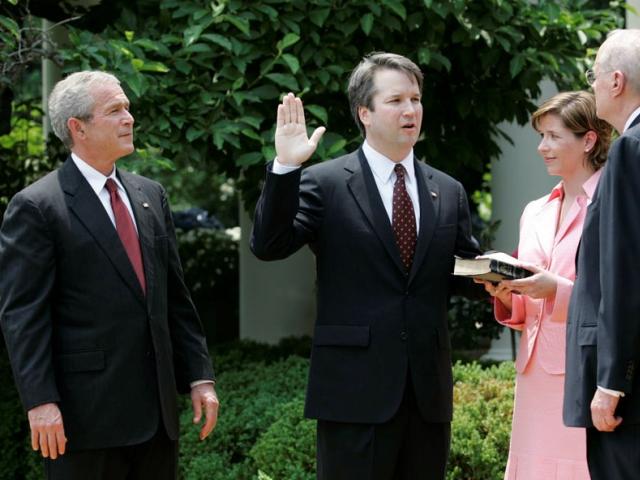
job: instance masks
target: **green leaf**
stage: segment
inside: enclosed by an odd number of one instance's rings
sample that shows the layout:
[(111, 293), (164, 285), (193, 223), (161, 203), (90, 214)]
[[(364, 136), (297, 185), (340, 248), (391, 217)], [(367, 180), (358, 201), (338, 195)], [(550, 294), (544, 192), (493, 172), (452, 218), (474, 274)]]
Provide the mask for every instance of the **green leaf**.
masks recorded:
[(245, 18), (237, 16), (231, 15), (226, 15), (225, 13), (222, 17), (237, 28), (243, 33), (249, 37), (250, 31), (250, 21)]
[(153, 61), (145, 61), (142, 65), (138, 70), (143, 71), (161, 73), (166, 73), (170, 71), (166, 65), (161, 62)]
[(0, 25), (9, 31), (16, 39), (20, 39), (19, 27), (17, 23), (13, 19), (0, 15)]
[(587, 35), (582, 30), (578, 30), (577, 33), (579, 39), (581, 44), (585, 46), (588, 40)]
[(512, 78), (514, 78), (520, 73), (523, 68), (525, 64), (525, 58), (521, 55), (516, 55), (510, 62), (510, 73)]
[(250, 152), (240, 155), (236, 160), (235, 164), (241, 167), (246, 167), (262, 163), (264, 158), (263, 153), (259, 152)]
[(327, 112), (325, 108), (318, 105), (305, 105), (305, 108), (313, 115), (317, 118), (324, 124), (326, 125), (328, 122), (328, 116)]
[(265, 76), (274, 82), (279, 85), (286, 88), (291, 91), (299, 91), (299, 86), (297, 80), (292, 75), (288, 74), (274, 73), (270, 73)]
[(126, 78), (126, 83), (138, 99), (142, 93), (142, 83), (140, 75), (136, 74), (137, 75), (131, 75)]
[(282, 58), (286, 63), (290, 69), (293, 74), (295, 74), (299, 71), (300, 67), (300, 63), (296, 57), (290, 54), (286, 53), (282, 55)]
[(345, 147), (347, 143), (346, 139), (342, 138), (333, 143), (329, 149), (327, 151), (327, 155), (329, 156), (333, 156)]
[(449, 59), (443, 55), (437, 52), (432, 52), (432, 56), (434, 60), (435, 60), (443, 66), (444, 66), (447, 71), (451, 71), (451, 63)]
[(262, 138), (253, 130), (247, 128), (242, 130), (241, 129), (241, 133), (249, 138), (250, 138), (257, 141), (262, 142)]
[(125, 31), (124, 34), (127, 41), (132, 42), (134, 38), (135, 32), (131, 31)]
[(364, 15), (363, 15), (360, 21), (360, 24), (363, 32), (368, 36), (371, 32), (374, 20), (374, 17), (372, 13), (368, 13)]
[(405, 20), (407, 15), (406, 9), (403, 4), (399, 1), (395, 0), (382, 0), (382, 3), (386, 6), (402, 19)]
[(263, 100), (277, 99), (280, 95), (280, 91), (274, 86), (269, 84), (270, 85), (263, 85), (254, 89), (249, 92), (254, 95)]
[(206, 132), (193, 126), (192, 126), (187, 129), (186, 135), (186, 139), (190, 142), (191, 142), (199, 138), (205, 134)]
[(318, 27), (322, 27), (330, 14), (331, 11), (330, 8), (326, 8), (322, 9), (316, 9), (309, 12), (308, 14), (310, 21)]
[(221, 35), (217, 34), (203, 34), (200, 38), (206, 39), (214, 43), (215, 43), (229, 51), (232, 51), (232, 43), (228, 39)]
[(294, 33), (289, 33), (285, 35), (283, 39), (278, 42), (276, 46), (279, 52), (283, 51), (290, 46), (294, 45), (296, 43), (300, 40), (300, 36)]
[(185, 29), (183, 36), (183, 43), (186, 48), (191, 45), (197, 40), (198, 40), (203, 30), (203, 25), (193, 25)]

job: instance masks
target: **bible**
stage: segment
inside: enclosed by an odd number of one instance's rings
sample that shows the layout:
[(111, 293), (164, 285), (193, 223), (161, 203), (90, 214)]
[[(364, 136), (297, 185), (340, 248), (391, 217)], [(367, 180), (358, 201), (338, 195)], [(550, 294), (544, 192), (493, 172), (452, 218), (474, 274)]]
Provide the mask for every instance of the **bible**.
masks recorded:
[(459, 257), (455, 257), (454, 275), (472, 278), (476, 278), (493, 282), (498, 282), (502, 280), (509, 280), (525, 278), (534, 274), (531, 271), (517, 265), (518, 260), (504, 253), (498, 252), (494, 252), (472, 259), (464, 259)]

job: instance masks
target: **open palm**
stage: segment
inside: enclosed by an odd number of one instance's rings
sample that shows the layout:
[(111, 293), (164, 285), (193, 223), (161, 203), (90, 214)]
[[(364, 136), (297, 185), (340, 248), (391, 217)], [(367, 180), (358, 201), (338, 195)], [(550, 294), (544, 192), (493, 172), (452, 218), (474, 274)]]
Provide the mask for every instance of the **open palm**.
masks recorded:
[(310, 138), (307, 135), (306, 124), (302, 102), (299, 98), (294, 96), (292, 92), (283, 97), (283, 102), (278, 106), (277, 115), (277, 123), (275, 135), (275, 147), (279, 163), (286, 165), (299, 165), (309, 159), (316, 149), (321, 138), (325, 131), (325, 127), (318, 127), (313, 133)]

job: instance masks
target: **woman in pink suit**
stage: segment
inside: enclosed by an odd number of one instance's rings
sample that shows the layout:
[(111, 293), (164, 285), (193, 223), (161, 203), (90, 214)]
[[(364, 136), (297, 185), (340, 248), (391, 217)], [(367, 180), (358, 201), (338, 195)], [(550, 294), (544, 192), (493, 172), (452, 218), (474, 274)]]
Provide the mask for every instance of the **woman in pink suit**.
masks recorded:
[(550, 175), (561, 177), (561, 182), (547, 195), (528, 204), (521, 217), (518, 256), (523, 265), (535, 273), (527, 279), (500, 282), (495, 286), (487, 282), (484, 287), (495, 297), (495, 316), (499, 322), (522, 333), (516, 363), (517, 377), (511, 441), (505, 480), (576, 480), (589, 478), (586, 460), (586, 438), (584, 429), (564, 428), (561, 417), (565, 361), (565, 332), (568, 304), (575, 277), (575, 259), (587, 208), (596, 188), (609, 146), (611, 127), (596, 117), (595, 100), (590, 92), (567, 92), (558, 94), (543, 104), (533, 115), (531, 124), (542, 135), (538, 150)]

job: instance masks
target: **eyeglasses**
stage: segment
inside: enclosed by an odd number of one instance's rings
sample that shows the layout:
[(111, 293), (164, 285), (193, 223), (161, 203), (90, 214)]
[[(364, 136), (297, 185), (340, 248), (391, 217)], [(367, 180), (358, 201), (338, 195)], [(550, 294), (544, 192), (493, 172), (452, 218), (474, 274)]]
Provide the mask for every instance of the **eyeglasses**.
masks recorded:
[[(587, 82), (589, 86), (593, 86), (597, 78), (596, 79), (596, 74), (594, 70), (592, 69), (587, 69), (584, 74)], [(611, 70), (608, 70), (599, 72), (601, 74), (607, 73), (613, 71)]]

